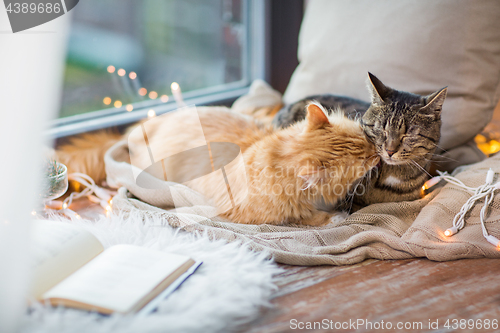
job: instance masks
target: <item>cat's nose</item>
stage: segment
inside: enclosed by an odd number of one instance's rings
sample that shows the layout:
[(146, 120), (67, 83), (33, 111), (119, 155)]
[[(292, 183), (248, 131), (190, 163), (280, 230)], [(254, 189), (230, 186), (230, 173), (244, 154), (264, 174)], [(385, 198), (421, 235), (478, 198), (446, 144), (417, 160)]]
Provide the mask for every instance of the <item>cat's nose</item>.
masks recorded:
[(396, 150), (386, 150), (390, 158), (391, 157), (396, 153)]

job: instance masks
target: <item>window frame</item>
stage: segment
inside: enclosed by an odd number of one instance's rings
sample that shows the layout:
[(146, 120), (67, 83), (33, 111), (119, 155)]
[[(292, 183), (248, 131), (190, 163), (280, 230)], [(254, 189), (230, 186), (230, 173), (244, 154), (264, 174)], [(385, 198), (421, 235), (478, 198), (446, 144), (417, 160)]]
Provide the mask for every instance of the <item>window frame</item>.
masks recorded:
[[(243, 5), (246, 9), (245, 22), (248, 26), (247, 33), (247, 46), (243, 56), (243, 65), (245, 69), (242, 80), (230, 83), (187, 92), (182, 94), (186, 105), (209, 105), (230, 103), (240, 96), (247, 93), (253, 80), (260, 79), (268, 81), (269, 47), (269, 2), (265, 0), (243, 0)], [(55, 139), (105, 128), (124, 125), (136, 122), (147, 117), (147, 112), (153, 108), (158, 115), (177, 109), (177, 105), (173, 100), (166, 103), (160, 103), (156, 100), (147, 100), (134, 103), (134, 111), (128, 113), (124, 106), (117, 108), (108, 108), (77, 115), (56, 119), (50, 122), (49, 129), (46, 133), (49, 137)]]

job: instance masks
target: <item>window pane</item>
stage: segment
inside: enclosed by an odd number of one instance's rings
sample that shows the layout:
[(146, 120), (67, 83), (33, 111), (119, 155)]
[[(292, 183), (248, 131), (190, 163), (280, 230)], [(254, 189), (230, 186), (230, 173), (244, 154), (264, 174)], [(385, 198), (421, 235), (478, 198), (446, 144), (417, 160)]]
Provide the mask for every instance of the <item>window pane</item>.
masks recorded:
[(177, 82), (184, 93), (206, 88), (225, 89), (229, 83), (246, 82), (248, 69), (246, 64), (247, 40), (247, 12), (244, 0), (85, 0), (78, 3), (73, 12), (71, 32), (69, 40), (60, 117), (64, 117), (108, 108), (133, 109), (133, 103), (151, 99), (158, 103), (166, 102), (166, 94), (171, 101), (171, 82)]

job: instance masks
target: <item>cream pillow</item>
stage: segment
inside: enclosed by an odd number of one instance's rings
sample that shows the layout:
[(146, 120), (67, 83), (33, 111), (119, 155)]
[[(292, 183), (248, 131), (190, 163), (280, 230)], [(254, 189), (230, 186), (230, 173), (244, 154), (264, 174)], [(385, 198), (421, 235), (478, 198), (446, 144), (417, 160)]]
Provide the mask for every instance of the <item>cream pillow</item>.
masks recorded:
[(366, 85), (367, 71), (373, 72), (384, 84), (394, 88), (424, 95), (431, 93), (448, 85), (448, 96), (443, 106), (441, 147), (449, 149), (470, 141), (490, 120), (495, 106), (500, 97), (500, 1), (420, 0), (416, 1), (386, 0), (382, 1), (362, 0), (351, 1), (339, 0), (309, 0), (300, 33), (298, 54), (300, 63), (293, 75), (284, 96), (284, 102), (288, 104), (312, 94), (329, 93), (344, 95), (370, 101)]

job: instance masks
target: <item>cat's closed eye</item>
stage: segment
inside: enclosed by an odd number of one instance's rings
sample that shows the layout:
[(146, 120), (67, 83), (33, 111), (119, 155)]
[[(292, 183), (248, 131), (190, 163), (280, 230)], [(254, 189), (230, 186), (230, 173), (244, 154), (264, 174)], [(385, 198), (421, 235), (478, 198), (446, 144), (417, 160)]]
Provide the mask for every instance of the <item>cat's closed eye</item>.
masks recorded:
[(366, 122), (366, 120), (362, 119), (360, 119), (360, 122), (362, 126), (365, 126), (372, 127), (376, 124), (370, 122)]

